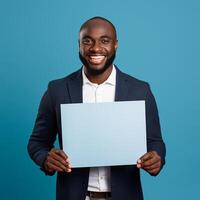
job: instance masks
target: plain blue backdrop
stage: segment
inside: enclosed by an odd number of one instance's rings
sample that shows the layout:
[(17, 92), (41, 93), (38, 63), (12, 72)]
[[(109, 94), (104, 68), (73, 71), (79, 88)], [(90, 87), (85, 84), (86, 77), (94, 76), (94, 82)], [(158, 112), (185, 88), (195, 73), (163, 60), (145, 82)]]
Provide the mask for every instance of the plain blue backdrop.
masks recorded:
[(138, 78), (149, 82), (157, 100), (163, 135), (167, 148), (166, 166), (158, 177), (152, 177), (142, 171), (142, 178), (145, 200), (177, 200), (200, 199), (199, 191), (200, 185), (200, 174), (199, 170), (200, 162), (199, 150), (200, 136), (200, 123), (199, 119), (200, 107), (200, 63), (199, 59), (200, 49), (200, 4), (198, 0), (170, 0), (166, 1), (154, 0), (126, 0), (120, 1), (108, 0), (94, 1), (40, 0), (0, 0), (0, 7), (0, 108), (0, 199), (5, 200), (41, 200), (46, 199), (51, 200), (55, 199), (55, 177), (46, 177), (28, 157), (26, 147), (35, 119), (40, 99), (50, 80), (62, 77), (79, 68), (81, 64), (78, 58), (78, 33), (80, 25), (89, 18), (98, 15), (108, 18), (115, 24), (118, 32), (119, 46), (115, 63), (124, 71)]

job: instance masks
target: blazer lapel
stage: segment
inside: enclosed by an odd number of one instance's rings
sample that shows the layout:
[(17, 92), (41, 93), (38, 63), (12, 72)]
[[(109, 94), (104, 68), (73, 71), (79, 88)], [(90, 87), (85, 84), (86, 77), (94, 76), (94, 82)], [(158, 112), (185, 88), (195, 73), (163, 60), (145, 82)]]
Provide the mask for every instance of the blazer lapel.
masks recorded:
[(121, 71), (116, 67), (117, 72), (116, 75), (116, 88), (115, 97), (115, 101), (125, 101), (127, 100), (128, 90), (128, 83), (127, 79)]
[(82, 101), (82, 76), (81, 69), (79, 70), (72, 75), (69, 79), (68, 84), (68, 89), (70, 97), (71, 103), (82, 103), (83, 99)]
[[(82, 73), (81, 69), (76, 72), (70, 77), (67, 85), (70, 97), (71, 104), (72, 103), (81, 103), (83, 102), (82, 97), (82, 83), (83, 85)], [(124, 101), (128, 100), (128, 81), (126, 77), (116, 66), (117, 73), (116, 74), (116, 88), (115, 97), (115, 101)]]

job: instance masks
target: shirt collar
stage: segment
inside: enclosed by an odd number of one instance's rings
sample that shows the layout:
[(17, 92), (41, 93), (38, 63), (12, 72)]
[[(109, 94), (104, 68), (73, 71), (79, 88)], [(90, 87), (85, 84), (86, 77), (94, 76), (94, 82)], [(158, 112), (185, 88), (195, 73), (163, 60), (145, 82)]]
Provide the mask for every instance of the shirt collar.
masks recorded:
[[(104, 84), (109, 84), (115, 86), (116, 84), (116, 69), (114, 65), (113, 66), (112, 71), (110, 75), (107, 80), (102, 83), (101, 85)], [(83, 85), (87, 84), (94, 85), (98, 85), (94, 83), (93, 83), (89, 80), (85, 74), (84, 69), (84, 65), (82, 68)]]

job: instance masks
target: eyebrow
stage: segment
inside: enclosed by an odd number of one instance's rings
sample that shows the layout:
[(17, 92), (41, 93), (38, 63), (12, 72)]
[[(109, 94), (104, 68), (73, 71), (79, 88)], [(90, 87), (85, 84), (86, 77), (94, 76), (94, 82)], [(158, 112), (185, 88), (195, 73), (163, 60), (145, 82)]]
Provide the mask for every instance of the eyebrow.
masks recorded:
[(101, 38), (105, 38), (112, 39), (110, 36), (105, 35), (103, 36), (99, 37)]
[[(109, 36), (105, 35), (104, 35), (100, 37), (100, 39), (103, 38), (113, 39)], [(82, 39), (88, 39), (86, 38), (92, 39), (92, 37), (88, 35), (84, 35), (86, 36), (82, 37)]]

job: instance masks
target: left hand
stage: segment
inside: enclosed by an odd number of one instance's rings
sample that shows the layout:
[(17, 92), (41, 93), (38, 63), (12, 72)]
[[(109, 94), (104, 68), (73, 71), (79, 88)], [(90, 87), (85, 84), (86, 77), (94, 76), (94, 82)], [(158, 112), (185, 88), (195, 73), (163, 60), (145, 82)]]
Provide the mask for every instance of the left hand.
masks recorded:
[(156, 151), (150, 151), (145, 154), (139, 159), (138, 159), (137, 163), (137, 167), (140, 168), (144, 169), (146, 171), (150, 174), (154, 176), (158, 174), (161, 168), (161, 158)]

